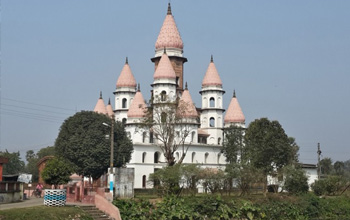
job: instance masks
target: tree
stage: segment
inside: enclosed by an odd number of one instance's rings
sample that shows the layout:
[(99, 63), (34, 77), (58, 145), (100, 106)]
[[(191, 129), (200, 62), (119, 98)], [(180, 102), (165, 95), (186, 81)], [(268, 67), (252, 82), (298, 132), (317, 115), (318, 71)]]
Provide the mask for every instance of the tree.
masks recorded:
[[(187, 117), (187, 113), (192, 112), (188, 107), (188, 103), (183, 102), (178, 100), (174, 102), (160, 103), (160, 101), (153, 103), (153, 100), (151, 100), (152, 104), (150, 108), (147, 109), (146, 114), (145, 120), (143, 122), (141, 127), (146, 128), (152, 131), (153, 136), (156, 140), (155, 143), (162, 151), (168, 166), (172, 166), (176, 164), (180, 164), (182, 163), (191, 144), (193, 140), (189, 140), (191, 134), (197, 127), (192, 124), (198, 124), (197, 117)], [(174, 154), (178, 150), (182, 150), (181, 157), (176, 161)]]
[(327, 175), (331, 174), (333, 170), (332, 159), (327, 157), (323, 159), (320, 162), (321, 172), (323, 175)]
[(340, 175), (340, 176), (344, 175), (344, 171), (345, 167), (344, 162), (340, 161), (336, 161), (333, 166), (334, 168), (335, 173), (336, 175)]
[(35, 154), (33, 150), (28, 150), (26, 153), (26, 157), (27, 163), (25, 167), (25, 172), (32, 174), (32, 182), (37, 182), (39, 178), (39, 172), (37, 164), (39, 160), (46, 156), (55, 156), (55, 148), (52, 146), (47, 146), (49, 147), (42, 148)]
[(56, 189), (59, 185), (68, 183), (70, 180), (70, 176), (73, 172), (72, 166), (69, 162), (65, 161), (61, 158), (56, 157), (48, 161), (41, 175), (46, 184), (53, 185), (54, 185)]
[[(78, 175), (89, 176), (96, 180), (98, 178), (104, 173), (110, 165), (110, 140), (106, 139), (106, 135), (110, 134), (110, 127), (104, 126), (103, 123), (111, 124), (111, 119), (105, 115), (87, 111), (81, 111), (65, 120), (60, 129), (59, 134), (55, 142), (55, 147), (58, 155), (66, 159), (75, 165), (74, 170)], [(119, 122), (114, 122), (114, 158), (113, 162), (115, 167), (120, 167), (131, 159), (131, 154), (133, 150), (133, 146), (124, 129), (124, 126)]]
[(237, 163), (240, 156), (242, 156), (242, 151), (244, 147), (244, 141), (243, 143), (244, 137), (244, 128), (235, 126), (230, 126), (229, 128), (225, 128), (224, 133), (224, 137), (225, 137), (223, 145), (223, 152), (226, 158), (226, 161), (232, 164), (233, 163)]
[[(247, 129), (244, 137), (245, 143), (245, 151), (250, 162), (252, 166), (256, 168), (261, 170), (265, 176), (273, 174), (284, 166), (295, 162), (297, 155), (298, 148), (295, 142), (286, 135), (284, 130), (278, 121), (271, 121), (266, 118), (262, 118), (254, 121), (249, 125)], [(267, 178), (266, 178), (264, 190), (266, 194), (267, 184)]]
[(308, 178), (303, 170), (299, 167), (294, 167), (290, 166), (292, 167), (288, 167), (285, 169), (286, 179), (285, 177), (284, 189), (285, 189), (291, 194), (298, 194), (307, 193), (309, 188), (308, 183)]
[(156, 170), (154, 173), (150, 174), (149, 178), (149, 182), (154, 184), (154, 187), (160, 189), (163, 195), (168, 195), (177, 194), (180, 192), (180, 188), (179, 184), (181, 179), (181, 164), (177, 164), (173, 166), (168, 166), (161, 169)]
[(3, 174), (5, 175), (10, 174), (18, 174), (24, 171), (24, 165), (25, 165), (24, 161), (21, 160), (19, 151), (17, 152), (9, 153), (7, 149), (6, 148), (5, 152), (0, 152), (0, 156), (8, 158), (8, 163), (4, 164), (3, 170)]

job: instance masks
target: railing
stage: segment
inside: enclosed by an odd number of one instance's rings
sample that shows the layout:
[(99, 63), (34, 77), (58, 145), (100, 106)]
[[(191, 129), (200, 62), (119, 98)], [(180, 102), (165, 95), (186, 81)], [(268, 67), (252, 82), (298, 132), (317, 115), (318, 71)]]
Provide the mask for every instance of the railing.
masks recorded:
[(18, 182), (7, 182), (4, 181), (0, 182), (0, 193), (15, 192), (19, 192), (21, 191), (20, 187), (20, 183)]

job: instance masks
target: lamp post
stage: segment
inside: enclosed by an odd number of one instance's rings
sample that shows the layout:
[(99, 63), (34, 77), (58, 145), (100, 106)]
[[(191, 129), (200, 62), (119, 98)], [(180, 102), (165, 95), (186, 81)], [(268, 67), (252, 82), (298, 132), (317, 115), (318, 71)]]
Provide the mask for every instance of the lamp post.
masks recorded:
[(113, 113), (111, 121), (111, 125), (107, 124), (108, 123), (103, 123), (103, 125), (110, 127), (111, 127), (111, 133), (110, 137), (111, 141), (110, 150), (110, 164), (109, 181), (110, 179), (109, 184), (110, 192), (112, 196), (113, 199), (114, 195), (114, 191), (113, 193), (114, 183), (114, 175), (113, 171), (114, 149), (114, 128), (115, 118)]

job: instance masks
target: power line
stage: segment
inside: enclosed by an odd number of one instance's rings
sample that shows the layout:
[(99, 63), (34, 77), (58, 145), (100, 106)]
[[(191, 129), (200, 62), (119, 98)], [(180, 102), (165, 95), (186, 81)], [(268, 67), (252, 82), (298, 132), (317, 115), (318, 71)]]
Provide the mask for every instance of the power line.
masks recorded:
[(76, 111), (75, 109), (71, 109), (59, 107), (55, 106), (45, 105), (31, 102), (18, 100), (7, 98), (2, 98), (5, 100), (16, 102), (23, 104), (23, 103), (33, 105), (45, 107), (51, 108), (64, 110), (73, 112), (77, 112)]
[(18, 107), (15, 109), (25, 109), (39, 111), (43, 112), (50, 113), (58, 114), (67, 115), (67, 113), (58, 112), (46, 110), (31, 108), (21, 106), (15, 105), (2, 104), (0, 105), (1, 108), (1, 105), (3, 106), (16, 107)]

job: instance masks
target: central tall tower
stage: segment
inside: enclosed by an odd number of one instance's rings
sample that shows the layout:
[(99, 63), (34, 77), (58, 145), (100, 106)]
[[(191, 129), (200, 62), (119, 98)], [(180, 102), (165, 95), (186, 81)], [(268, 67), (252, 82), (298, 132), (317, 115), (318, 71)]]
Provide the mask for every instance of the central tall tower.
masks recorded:
[(183, 43), (180, 34), (178, 30), (173, 16), (171, 10), (171, 6), (168, 2), (168, 7), (167, 14), (164, 21), (156, 42), (155, 47), (155, 56), (151, 60), (155, 65), (155, 71), (157, 68), (165, 49), (173, 68), (175, 72), (176, 77), (177, 91), (183, 92), (183, 83), (184, 63), (188, 61), (183, 55)]

